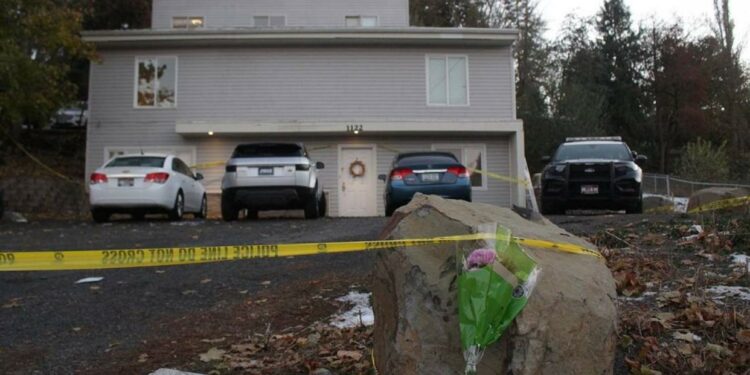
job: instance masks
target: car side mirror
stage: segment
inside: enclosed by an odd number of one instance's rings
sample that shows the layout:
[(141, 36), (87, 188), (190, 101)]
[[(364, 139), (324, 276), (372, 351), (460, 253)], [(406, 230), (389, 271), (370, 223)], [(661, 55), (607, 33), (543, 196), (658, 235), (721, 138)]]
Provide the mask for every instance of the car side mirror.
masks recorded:
[(636, 164), (637, 164), (640, 166), (644, 165), (648, 160), (648, 157), (644, 155), (637, 155), (635, 159)]
[(384, 182), (386, 182), (387, 178), (388, 177), (384, 174), (380, 174), (379, 176), (378, 174), (378, 179)]
[(195, 176), (195, 180), (198, 181), (199, 181), (204, 179), (204, 176), (200, 173), (196, 173)]
[(315, 167), (316, 165), (316, 169), (323, 169), (325, 168), (325, 164), (322, 162), (318, 161), (317, 163), (316, 161)]
[(549, 156), (542, 156), (541, 161), (546, 164), (550, 162), (551, 161), (551, 157)]

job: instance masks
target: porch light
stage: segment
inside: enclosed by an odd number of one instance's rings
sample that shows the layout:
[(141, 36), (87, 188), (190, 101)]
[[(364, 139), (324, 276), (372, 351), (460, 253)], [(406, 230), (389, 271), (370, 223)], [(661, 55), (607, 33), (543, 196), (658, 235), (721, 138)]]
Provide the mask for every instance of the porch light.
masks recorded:
[(214, 134), (215, 133), (211, 130), (209, 130), (208, 133), (209, 136), (213, 136)]

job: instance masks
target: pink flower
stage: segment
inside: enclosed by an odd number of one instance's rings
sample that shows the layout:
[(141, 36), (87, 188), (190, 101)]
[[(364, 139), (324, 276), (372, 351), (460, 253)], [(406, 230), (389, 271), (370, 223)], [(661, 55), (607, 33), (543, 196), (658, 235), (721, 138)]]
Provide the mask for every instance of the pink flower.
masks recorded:
[(477, 249), (471, 252), (466, 262), (468, 269), (479, 268), (493, 263), (496, 257), (496, 251), (493, 249), (484, 248), (482, 249)]

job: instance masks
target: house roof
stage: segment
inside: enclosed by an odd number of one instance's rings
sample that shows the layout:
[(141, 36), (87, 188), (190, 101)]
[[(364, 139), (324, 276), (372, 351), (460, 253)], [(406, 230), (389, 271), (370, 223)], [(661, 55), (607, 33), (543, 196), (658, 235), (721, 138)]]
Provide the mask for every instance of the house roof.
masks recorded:
[(469, 28), (434, 28), (418, 27), (396, 28), (288, 28), (240, 28), (185, 30), (159, 29), (88, 31), (83, 32), (83, 39), (100, 47), (189, 46), (264, 45), (341, 45), (430, 46), (481, 47), (502, 47), (511, 45), (518, 37), (517, 29)]

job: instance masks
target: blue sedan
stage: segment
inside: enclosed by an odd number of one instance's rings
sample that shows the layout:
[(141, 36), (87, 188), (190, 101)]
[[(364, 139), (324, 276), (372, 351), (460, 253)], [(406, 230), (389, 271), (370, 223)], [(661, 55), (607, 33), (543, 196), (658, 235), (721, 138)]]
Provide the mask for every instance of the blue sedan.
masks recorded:
[(389, 176), (381, 175), (380, 179), (386, 182), (385, 197), (386, 216), (391, 216), (396, 209), (408, 203), (416, 193), (436, 195), (450, 199), (456, 199), (471, 201), (471, 186), (470, 175), (466, 167), (461, 164), (453, 154), (445, 152), (416, 152), (412, 153), (402, 153), (396, 156), (392, 165), (392, 169)]

